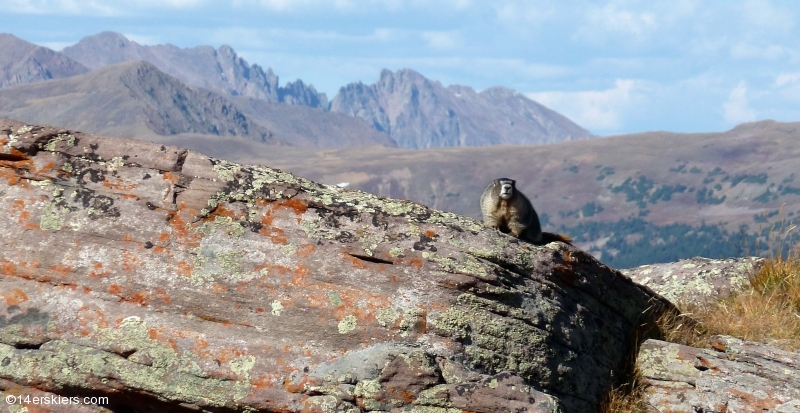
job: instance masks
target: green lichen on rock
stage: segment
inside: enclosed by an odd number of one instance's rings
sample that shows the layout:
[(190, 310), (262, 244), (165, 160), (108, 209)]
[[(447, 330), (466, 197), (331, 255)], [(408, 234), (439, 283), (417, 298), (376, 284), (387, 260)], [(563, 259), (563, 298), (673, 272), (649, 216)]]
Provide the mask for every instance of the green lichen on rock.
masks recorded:
[(330, 291), (327, 293), (330, 303), (335, 307), (341, 306), (343, 303), (340, 297), (336, 291)]
[(452, 409), (452, 403), (448, 400), (449, 394), (449, 390), (447, 385), (436, 385), (432, 387), (421, 391), (414, 402), (418, 409), (426, 409), (435, 408), (438, 410), (414, 410), (417, 411), (427, 411), (448, 412), (452, 411), (457, 412), (461, 412), (461, 409)]
[(271, 303), (271, 314), (278, 316), (280, 316), (284, 308), (280, 302), (281, 301), (275, 300)]
[[(214, 235), (220, 229), (206, 226), (202, 231), (210, 231), (211, 235), (203, 238), (199, 246), (190, 250), (192, 267), (191, 276), (191, 283), (196, 286), (201, 286), (209, 283), (220, 277), (230, 280), (247, 281), (262, 276), (262, 273), (252, 270), (248, 271), (245, 265), (248, 255), (257, 253), (240, 248), (237, 248), (237, 244), (230, 242), (230, 238), (226, 238), (218, 234)], [(230, 231), (238, 232), (235, 227), (242, 228), (238, 223)]]
[(378, 394), (381, 390), (381, 386), (379, 381), (370, 379), (360, 381), (355, 385), (354, 395), (358, 397), (362, 397), (368, 399), (374, 399)]
[(281, 246), (280, 249), (284, 256), (292, 256), (296, 254), (298, 249), (296, 245), (294, 244), (288, 243)]
[(90, 389), (86, 376), (99, 378), (112, 377), (129, 387), (156, 394), (171, 400), (222, 407), (235, 400), (236, 389), (234, 382), (198, 377), (194, 375), (177, 372), (173, 369), (139, 364), (113, 353), (106, 352), (60, 340), (54, 340), (42, 345), (37, 351), (19, 350), (4, 344), (0, 344), (0, 360), (9, 360), (8, 364), (3, 367), (4, 373), (30, 382), (45, 381), (53, 383), (60, 388)]
[(122, 348), (124, 352), (133, 351), (139, 357), (146, 356), (151, 359), (153, 367), (166, 369), (173, 368), (180, 372), (195, 375), (202, 377), (203, 373), (198, 371), (197, 360), (192, 353), (186, 352), (180, 355), (171, 347), (150, 338), (149, 328), (145, 322), (136, 316), (131, 316), (124, 319), (117, 328), (107, 327), (103, 328), (93, 325), (94, 337), (101, 346)]
[(380, 310), (377, 315), (376, 318), (379, 324), (383, 327), (389, 327), (393, 326), (396, 321), (399, 317), (395, 308), (391, 307), (387, 307)]
[[(87, 339), (91, 346), (59, 340), (48, 341), (35, 350), (19, 350), (7, 344), (0, 344), (0, 360), (4, 360), (3, 373), (28, 382), (47, 381), (58, 388), (89, 389), (92, 376), (97, 380), (112, 377), (125, 386), (160, 396), (170, 400), (219, 407), (227, 406), (246, 396), (250, 388), (249, 380), (235, 381), (212, 378), (199, 367), (197, 356), (189, 351), (179, 352), (166, 343), (150, 338), (150, 327), (137, 316), (126, 317), (117, 327), (102, 327), (95, 324)], [(231, 363), (231, 369), (245, 377), (256, 361), (243, 356)], [(116, 353), (128, 353), (126, 358)]]
[(117, 169), (125, 165), (123, 158), (120, 156), (116, 156), (118, 157), (114, 157), (109, 161), (108, 161), (106, 165), (109, 170), (113, 170)]
[(247, 380), (250, 380), (250, 375), (249, 373), (255, 365), (256, 361), (255, 357), (251, 355), (242, 355), (237, 357), (230, 361), (230, 369), (234, 372), (243, 377)]
[(338, 413), (337, 406), (339, 403), (338, 399), (334, 396), (330, 395), (321, 395), (319, 396), (315, 396), (309, 397), (308, 401), (313, 404), (317, 406), (323, 413)]
[(460, 262), (451, 257), (442, 256), (434, 252), (423, 251), (422, 256), (427, 260), (439, 264), (443, 271), (450, 273), (454, 273), (470, 275), (480, 279), (484, 279), (489, 275), (485, 264), (471, 256), (465, 254), (460, 256), (465, 260)]
[(23, 126), (19, 128), (16, 132), (16, 134), (21, 135), (29, 132), (34, 128), (30, 125), (23, 125)]
[(75, 136), (70, 134), (58, 134), (57, 136), (51, 139), (44, 145), (41, 148), (47, 151), (53, 152), (56, 150), (56, 146), (59, 142), (66, 141), (67, 145), (71, 147), (75, 145)]
[(245, 228), (237, 221), (233, 220), (233, 218), (225, 216), (215, 216), (213, 222), (204, 222), (193, 229), (196, 232), (206, 235), (210, 235), (216, 233), (217, 231), (221, 231), (232, 237), (239, 238), (243, 236), (245, 232)]
[[(681, 348), (679, 344), (669, 343), (665, 343), (665, 345), (653, 348), (643, 347), (640, 351), (637, 358), (637, 365), (644, 377), (662, 377), (677, 376), (689, 378), (696, 378), (700, 376), (700, 371), (695, 367), (693, 363), (683, 361), (680, 354)], [(661, 369), (667, 368), (668, 365), (669, 371), (661, 371)]]
[(338, 330), (340, 334), (345, 334), (355, 329), (357, 325), (357, 318), (353, 315), (348, 315), (341, 320), (338, 324)]
[(403, 337), (407, 337), (413, 332), (416, 325), (421, 321), (424, 316), (425, 312), (421, 309), (417, 308), (408, 308), (403, 311), (401, 322), (399, 327), (401, 332), (399, 333)]
[(441, 212), (437, 211), (437, 213), (431, 215), (426, 222), (447, 225), (455, 225), (459, 227), (464, 228), (470, 231), (477, 232), (481, 231), (484, 227), (483, 224), (473, 219), (463, 216), (447, 212)]
[(217, 174), (220, 179), (226, 182), (234, 181), (235, 176), (241, 169), (241, 165), (239, 164), (223, 160), (219, 160), (213, 165), (213, 169)]
[(59, 205), (58, 199), (54, 199), (46, 204), (40, 218), (40, 228), (43, 230), (60, 230), (64, 226), (65, 220), (65, 215), (70, 212), (69, 208)]
[(462, 310), (452, 307), (440, 314), (436, 319), (431, 321), (432, 325), (448, 334), (455, 339), (464, 339), (470, 335), (472, 315)]

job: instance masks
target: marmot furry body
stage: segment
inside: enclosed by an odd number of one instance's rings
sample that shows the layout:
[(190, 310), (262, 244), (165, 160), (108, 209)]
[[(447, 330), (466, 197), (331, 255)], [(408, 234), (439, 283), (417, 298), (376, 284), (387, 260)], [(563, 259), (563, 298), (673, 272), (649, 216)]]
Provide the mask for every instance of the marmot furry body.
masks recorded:
[(528, 198), (516, 189), (514, 180), (506, 178), (495, 179), (486, 189), (481, 197), (480, 203), (485, 225), (499, 230), (504, 233), (508, 233), (518, 238), (536, 245), (541, 245), (555, 241), (561, 241), (570, 244), (572, 240), (567, 235), (542, 232), (540, 222), (537, 214)]

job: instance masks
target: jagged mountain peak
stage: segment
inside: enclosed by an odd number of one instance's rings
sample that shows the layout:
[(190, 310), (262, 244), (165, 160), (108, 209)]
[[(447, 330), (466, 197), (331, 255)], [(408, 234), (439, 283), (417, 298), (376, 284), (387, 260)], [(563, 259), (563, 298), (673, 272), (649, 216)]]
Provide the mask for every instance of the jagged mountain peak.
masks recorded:
[(563, 116), (511, 89), (496, 86), (477, 94), (472, 88), (456, 85), (445, 88), (440, 82), (428, 79), (422, 74), (411, 69), (403, 69), (393, 72), (385, 68), (380, 73), (377, 83), (365, 85), (359, 82), (342, 87), (331, 103), (331, 110), (362, 118), (379, 130), (388, 132), (397, 142), (400, 147), (415, 148), (425, 148), (445, 146), (479, 146), (501, 144), (527, 144), (550, 143), (568, 140), (590, 138), (592, 134)]
[(260, 66), (255, 64), (251, 65), (236, 53), (230, 45), (223, 45), (216, 49), (210, 46), (199, 46), (191, 48), (182, 48), (169, 44), (150, 46), (144, 46), (129, 40), (124, 35), (114, 32), (104, 32), (86, 37), (76, 44), (64, 49), (65, 54), (91, 68), (97, 68), (126, 61), (141, 60), (151, 62), (162, 71), (171, 75), (190, 85), (219, 90), (228, 94), (238, 96), (246, 96), (269, 101), (326, 108), (328, 100), (326, 96), (308, 87), (299, 89), (296, 84), (286, 90), (281, 90), (278, 78), (269, 67), (266, 71)]
[(10, 86), (68, 77), (88, 72), (88, 68), (76, 61), (69, 58), (63, 54), (44, 47), (39, 46), (19, 38), (11, 34), (0, 33), (0, 88)]

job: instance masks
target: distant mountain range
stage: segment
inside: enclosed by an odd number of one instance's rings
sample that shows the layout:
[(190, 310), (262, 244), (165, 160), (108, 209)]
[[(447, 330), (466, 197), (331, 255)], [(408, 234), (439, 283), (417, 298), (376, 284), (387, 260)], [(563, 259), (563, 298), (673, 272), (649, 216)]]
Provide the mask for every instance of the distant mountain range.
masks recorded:
[(183, 134), (242, 137), (259, 143), (323, 148), (378, 145), (396, 146), (395, 142), (387, 135), (371, 128), (361, 120), (304, 106), (292, 106), (241, 96), (232, 96), (208, 89), (189, 86), (144, 61), (133, 61), (100, 68), (78, 76), (0, 89), (0, 113), (4, 116), (32, 123), (46, 123), (64, 127), (115, 136), (150, 139), (155, 135), (172, 135)]
[[(498, 87), (479, 92), (464, 86), (445, 87), (407, 68), (393, 73), (384, 69), (377, 84), (352, 83), (343, 87), (329, 104), (327, 96), (299, 79), (282, 86), (272, 70), (249, 64), (226, 44), (217, 49), (206, 45), (185, 49), (170, 45), (142, 46), (115, 32), (104, 32), (83, 39), (59, 53), (8, 35), (0, 36), (0, 62), (5, 62), (2, 87), (16, 85), (13, 91), (0, 89), (0, 115), (27, 121), (76, 128), (90, 132), (132, 137), (186, 133), (243, 137), (264, 143), (332, 147), (375, 144), (413, 148), (507, 144), (537, 144), (591, 138), (592, 134), (561, 115), (511, 90)], [(125, 97), (116, 96), (115, 106), (95, 106), (103, 91), (91, 91), (92, 97), (57, 94), (79, 86), (68, 82), (52, 88), (32, 85), (44, 80), (65, 78), (133, 61), (148, 61), (151, 67), (137, 66), (137, 70), (148, 73), (150, 81), (139, 82)], [(79, 125), (68, 113), (87, 108), (94, 112)], [(100, 78), (109, 81), (116, 70), (131, 70), (132, 66), (120, 66)], [(288, 110), (286, 106), (317, 109), (313, 112)], [(294, 124), (272, 116), (291, 114)], [(366, 123), (367, 129), (342, 119), (342, 115), (354, 121)], [(326, 130), (335, 124), (345, 136)], [(31, 84), (31, 91), (21, 90), (23, 84)], [(122, 115), (123, 108), (137, 112)], [(213, 100), (216, 106), (202, 107)], [(95, 88), (106, 88), (105, 84), (95, 84)], [(88, 77), (83, 81), (94, 82), (96, 78)], [(164, 78), (153, 70), (170, 76)], [(158, 91), (163, 86), (169, 90)]]

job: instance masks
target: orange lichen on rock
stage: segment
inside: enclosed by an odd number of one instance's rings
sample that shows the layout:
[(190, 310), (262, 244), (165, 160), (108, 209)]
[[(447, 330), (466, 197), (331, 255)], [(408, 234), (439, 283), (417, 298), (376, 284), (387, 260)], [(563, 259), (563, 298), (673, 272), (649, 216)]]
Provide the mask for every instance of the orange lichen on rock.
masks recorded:
[(237, 348), (224, 348), (216, 351), (216, 360), (221, 364), (229, 363), (232, 360), (238, 357), (242, 356), (246, 354), (246, 350), (241, 349)]
[(60, 264), (49, 266), (48, 273), (59, 276), (63, 277), (67, 277), (69, 275), (73, 272), (73, 268), (66, 265)]
[(20, 212), (23, 210), (24, 206), (25, 205), (23, 200), (21, 199), (16, 199), (12, 204), (11, 210), (15, 212)]
[[(12, 162), (8, 161), (0, 160), (0, 177), (6, 179), (8, 186), (14, 186), (19, 184), (25, 188), (27, 185), (24, 179), (19, 175), (16, 172), (13, 168), (15, 168), (18, 162)], [(32, 163), (32, 161), (27, 161), (25, 162)]]
[(311, 274), (311, 270), (299, 263), (292, 272), (294, 276), (290, 282), (292, 285), (300, 287), (308, 285), (306, 281), (306, 277)]
[(299, 246), (296, 252), (296, 255), (301, 258), (305, 258), (310, 256), (314, 251), (315, 253), (316, 248), (314, 244), (308, 243), (304, 243)]
[(143, 290), (123, 298), (123, 301), (133, 303), (142, 306), (147, 306), (149, 294), (147, 291)]
[(12, 276), (17, 274), (17, 266), (13, 262), (3, 259), (0, 263), (0, 274), (8, 276)]
[(417, 257), (409, 257), (406, 261), (410, 266), (415, 268), (417, 269), (421, 269), (423, 264), (422, 259)]
[(88, 275), (89, 278), (101, 278), (106, 276), (110, 274), (112, 272), (108, 271), (103, 271), (103, 264), (99, 262), (96, 262), (92, 267), (93, 269)]
[(240, 220), (245, 216), (241, 211), (235, 211), (225, 207), (224, 205), (219, 205), (214, 209), (215, 210), (202, 220), (209, 221), (213, 221), (215, 216), (229, 217), (235, 221)]
[(300, 215), (304, 213), (308, 208), (308, 204), (296, 198), (291, 198), (284, 201), (275, 202), (277, 206), (283, 206), (292, 209), (296, 215)]
[[(189, 246), (195, 246), (199, 245), (199, 235), (191, 231), (187, 223), (182, 217), (182, 213), (173, 213), (169, 216), (168, 225), (171, 230), (171, 239)], [(182, 204), (184, 206), (183, 210), (189, 210)], [(191, 211), (182, 211), (187, 212), (191, 213)]]
[(192, 265), (185, 261), (180, 261), (176, 263), (175, 268), (175, 273), (182, 276), (187, 277), (191, 277), (192, 269), (193, 269)]
[(19, 304), (28, 300), (27, 296), (22, 290), (18, 289), (13, 289), (4, 293), (0, 293), (0, 294), (5, 300), (7, 306), (14, 306)]
[(140, 268), (141, 264), (141, 259), (138, 253), (133, 252), (127, 249), (122, 251), (123, 257), (122, 262), (120, 267), (122, 271), (129, 272), (133, 272)]
[(155, 289), (155, 291), (153, 292), (155, 296), (159, 299), (165, 304), (169, 305), (171, 303), (171, 299), (167, 291), (159, 288), (160, 289)]
[(270, 238), (273, 243), (281, 245), (286, 244), (288, 240), (283, 230), (279, 228), (272, 226), (274, 218), (274, 212), (270, 209), (263, 214), (261, 218), (261, 222), (262, 226), (259, 230), (259, 234)]
[(108, 328), (109, 324), (104, 315), (100, 310), (92, 308), (86, 305), (79, 307), (77, 314), (77, 318), (81, 327), (91, 327), (95, 326), (101, 328)]
[(177, 184), (180, 180), (180, 174), (174, 172), (168, 171), (162, 174), (163, 179), (173, 184)]
[(45, 174), (54, 170), (56, 165), (54, 164), (56, 163), (51, 161), (47, 163), (40, 168), (37, 168), (35, 172), (38, 174)]
[(138, 187), (138, 184), (135, 183), (125, 184), (126, 181), (120, 178), (116, 178), (116, 182), (112, 183), (108, 177), (103, 182), (103, 186), (107, 188), (115, 190), (124, 192), (126, 191), (130, 191)]

